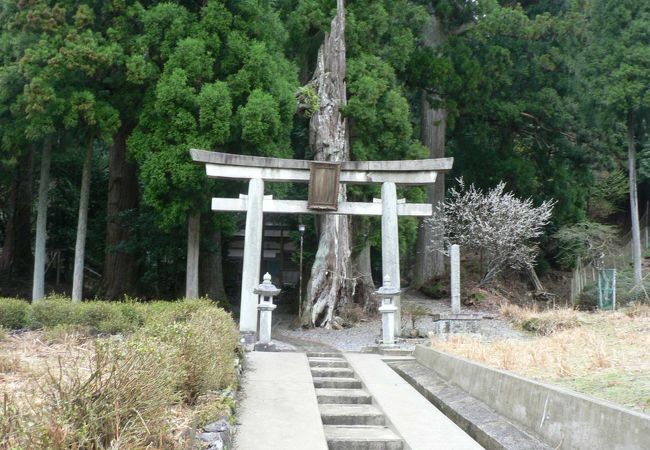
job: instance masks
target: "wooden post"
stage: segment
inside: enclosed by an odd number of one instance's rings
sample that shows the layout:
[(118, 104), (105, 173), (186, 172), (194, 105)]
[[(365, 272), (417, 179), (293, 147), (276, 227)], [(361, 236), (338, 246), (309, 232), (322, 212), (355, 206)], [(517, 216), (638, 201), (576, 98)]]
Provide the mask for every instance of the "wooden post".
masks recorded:
[(252, 292), (259, 283), (262, 250), (264, 183), (261, 179), (251, 179), (249, 183), (248, 197), (247, 201), (248, 207), (246, 222), (241, 291), (240, 326), (240, 332), (253, 333), (257, 332), (257, 295)]
[(196, 212), (189, 215), (188, 222), (188, 236), (187, 249), (186, 272), (186, 291), (185, 295), (186, 299), (195, 299), (199, 298), (199, 266), (200, 244), (200, 213)]

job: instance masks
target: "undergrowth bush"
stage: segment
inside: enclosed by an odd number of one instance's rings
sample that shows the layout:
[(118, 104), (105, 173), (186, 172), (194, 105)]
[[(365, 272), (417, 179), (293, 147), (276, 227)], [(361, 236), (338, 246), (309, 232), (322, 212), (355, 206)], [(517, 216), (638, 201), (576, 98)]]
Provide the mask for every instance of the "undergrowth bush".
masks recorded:
[(146, 338), (154, 337), (178, 350), (175, 356), (177, 366), (183, 368), (183, 377), (180, 381), (179, 388), (183, 393), (186, 402), (191, 404), (195, 402), (198, 396), (208, 391), (225, 387), (233, 383), (236, 377), (233, 355), (238, 348), (238, 332), (229, 314), (219, 308), (206, 308), (207, 301), (183, 302), (163, 309), (156, 320), (151, 320), (140, 332)]
[(27, 324), (29, 305), (26, 301), (10, 298), (0, 298), (0, 326), (9, 330), (25, 328)]
[[(23, 393), (23, 398), (5, 396), (4, 405), (0, 406), (0, 448), (48, 448), (57, 449), (80, 448), (104, 449), (123, 448), (189, 448), (187, 442), (179, 442), (172, 418), (181, 405), (196, 405), (195, 417), (203, 422), (219, 419), (214, 414), (229, 414), (233, 406), (231, 397), (224, 396), (223, 390), (236, 385), (237, 329), (229, 314), (206, 301), (140, 304), (117, 304), (93, 302), (77, 305), (59, 300), (46, 300), (34, 306), (33, 322), (65, 334), (73, 327), (90, 326), (97, 330), (113, 319), (115, 313), (131, 326), (135, 323), (144, 323), (135, 332), (122, 338), (100, 337), (75, 348), (77, 355), (60, 357), (57, 363), (50, 364), (44, 374), (33, 378), (33, 388)], [(56, 321), (45, 318), (47, 312), (64, 324), (51, 325)]]
[(513, 304), (505, 303), (500, 308), (502, 314), (507, 318), (516, 326), (526, 331), (540, 335), (549, 335), (559, 331), (574, 328), (583, 324), (578, 311), (572, 309), (566, 308), (551, 309), (542, 311), (532, 308), (523, 308)]

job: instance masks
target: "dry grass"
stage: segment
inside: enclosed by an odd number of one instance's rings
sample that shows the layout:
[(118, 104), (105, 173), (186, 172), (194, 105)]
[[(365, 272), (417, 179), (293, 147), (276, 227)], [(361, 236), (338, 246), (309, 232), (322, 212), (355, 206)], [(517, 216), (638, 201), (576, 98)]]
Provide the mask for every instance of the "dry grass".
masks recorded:
[(588, 313), (569, 310), (557, 310), (541, 312), (514, 307), (503, 307), (502, 313), (523, 328), (532, 323), (538, 336), (529, 340), (506, 340), (489, 342), (463, 335), (452, 336), (447, 341), (432, 338), (432, 344), (434, 348), (480, 362), (499, 369), (511, 371), (534, 379), (559, 384), (572, 389), (646, 412), (650, 411), (650, 358), (646, 357), (650, 345), (650, 315), (646, 315), (645, 308), (615, 312)]
[(508, 303), (501, 303), (500, 308), (501, 314), (512, 322), (516, 326), (526, 331), (542, 335), (549, 335), (558, 331), (565, 330), (578, 327), (584, 323), (585, 315), (577, 311), (569, 308), (560, 308), (541, 311), (536, 307), (530, 308), (524, 308)]
[(132, 335), (94, 337), (83, 327), (67, 325), (9, 335), (0, 344), (0, 449), (37, 448), (65, 449), (74, 448), (112, 449), (123, 448), (179, 449), (192, 447), (194, 436), (189, 430), (210, 420), (219, 419), (213, 415), (230, 409), (229, 403), (221, 401), (221, 390), (236, 382), (234, 364), (237, 335), (235, 326), (228, 314), (211, 306), (197, 303), (166, 305), (151, 305), (147, 326)]

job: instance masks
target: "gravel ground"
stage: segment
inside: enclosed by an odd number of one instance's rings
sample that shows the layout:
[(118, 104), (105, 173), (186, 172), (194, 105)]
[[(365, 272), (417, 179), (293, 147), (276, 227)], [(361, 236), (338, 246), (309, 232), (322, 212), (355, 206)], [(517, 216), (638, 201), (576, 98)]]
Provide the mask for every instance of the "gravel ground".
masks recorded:
[[(291, 326), (293, 316), (278, 315), (274, 330), (274, 337), (281, 341), (285, 339), (293, 344), (297, 342), (306, 341), (323, 344), (344, 351), (359, 351), (368, 346), (376, 345), (381, 333), (380, 316), (359, 322), (354, 327), (338, 330), (318, 328), (312, 329), (297, 329)], [(490, 318), (486, 318), (481, 321), (479, 334), (486, 340), (491, 341), (505, 339), (526, 339), (525, 334), (512, 328), (509, 323), (492, 312), (472, 309), (467, 312), (481, 313)], [(451, 313), (449, 301), (434, 300), (409, 292), (402, 295), (402, 304), (414, 303), (426, 307), (432, 313)], [(431, 317), (424, 317), (417, 322), (418, 328), (424, 336), (433, 329), (433, 321)], [(419, 343), (425, 342), (429, 339), (424, 338), (420, 339), (407, 339), (399, 342), (400, 347), (410, 348)]]

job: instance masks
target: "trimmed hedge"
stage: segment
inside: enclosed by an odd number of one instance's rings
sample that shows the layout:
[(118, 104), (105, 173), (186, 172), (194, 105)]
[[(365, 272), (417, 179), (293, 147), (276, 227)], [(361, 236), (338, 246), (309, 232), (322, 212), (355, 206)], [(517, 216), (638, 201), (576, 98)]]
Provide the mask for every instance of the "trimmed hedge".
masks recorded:
[(30, 309), (30, 305), (25, 301), (12, 298), (0, 298), (0, 327), (11, 330), (26, 328), (28, 321), (28, 313)]
[[(52, 328), (58, 326), (78, 326), (87, 328), (91, 333), (100, 334), (109, 334), (135, 331), (144, 324), (149, 305), (134, 303), (126, 303), (99, 301), (76, 303), (64, 298), (47, 298), (32, 304), (22, 300), (9, 298), (0, 298), (0, 327), (12, 330), (28, 328), (33, 329)], [(179, 306), (181, 302), (174, 303), (168, 302), (154, 302), (161, 305), (154, 307), (160, 310), (182, 310), (196, 308), (199, 306)]]

